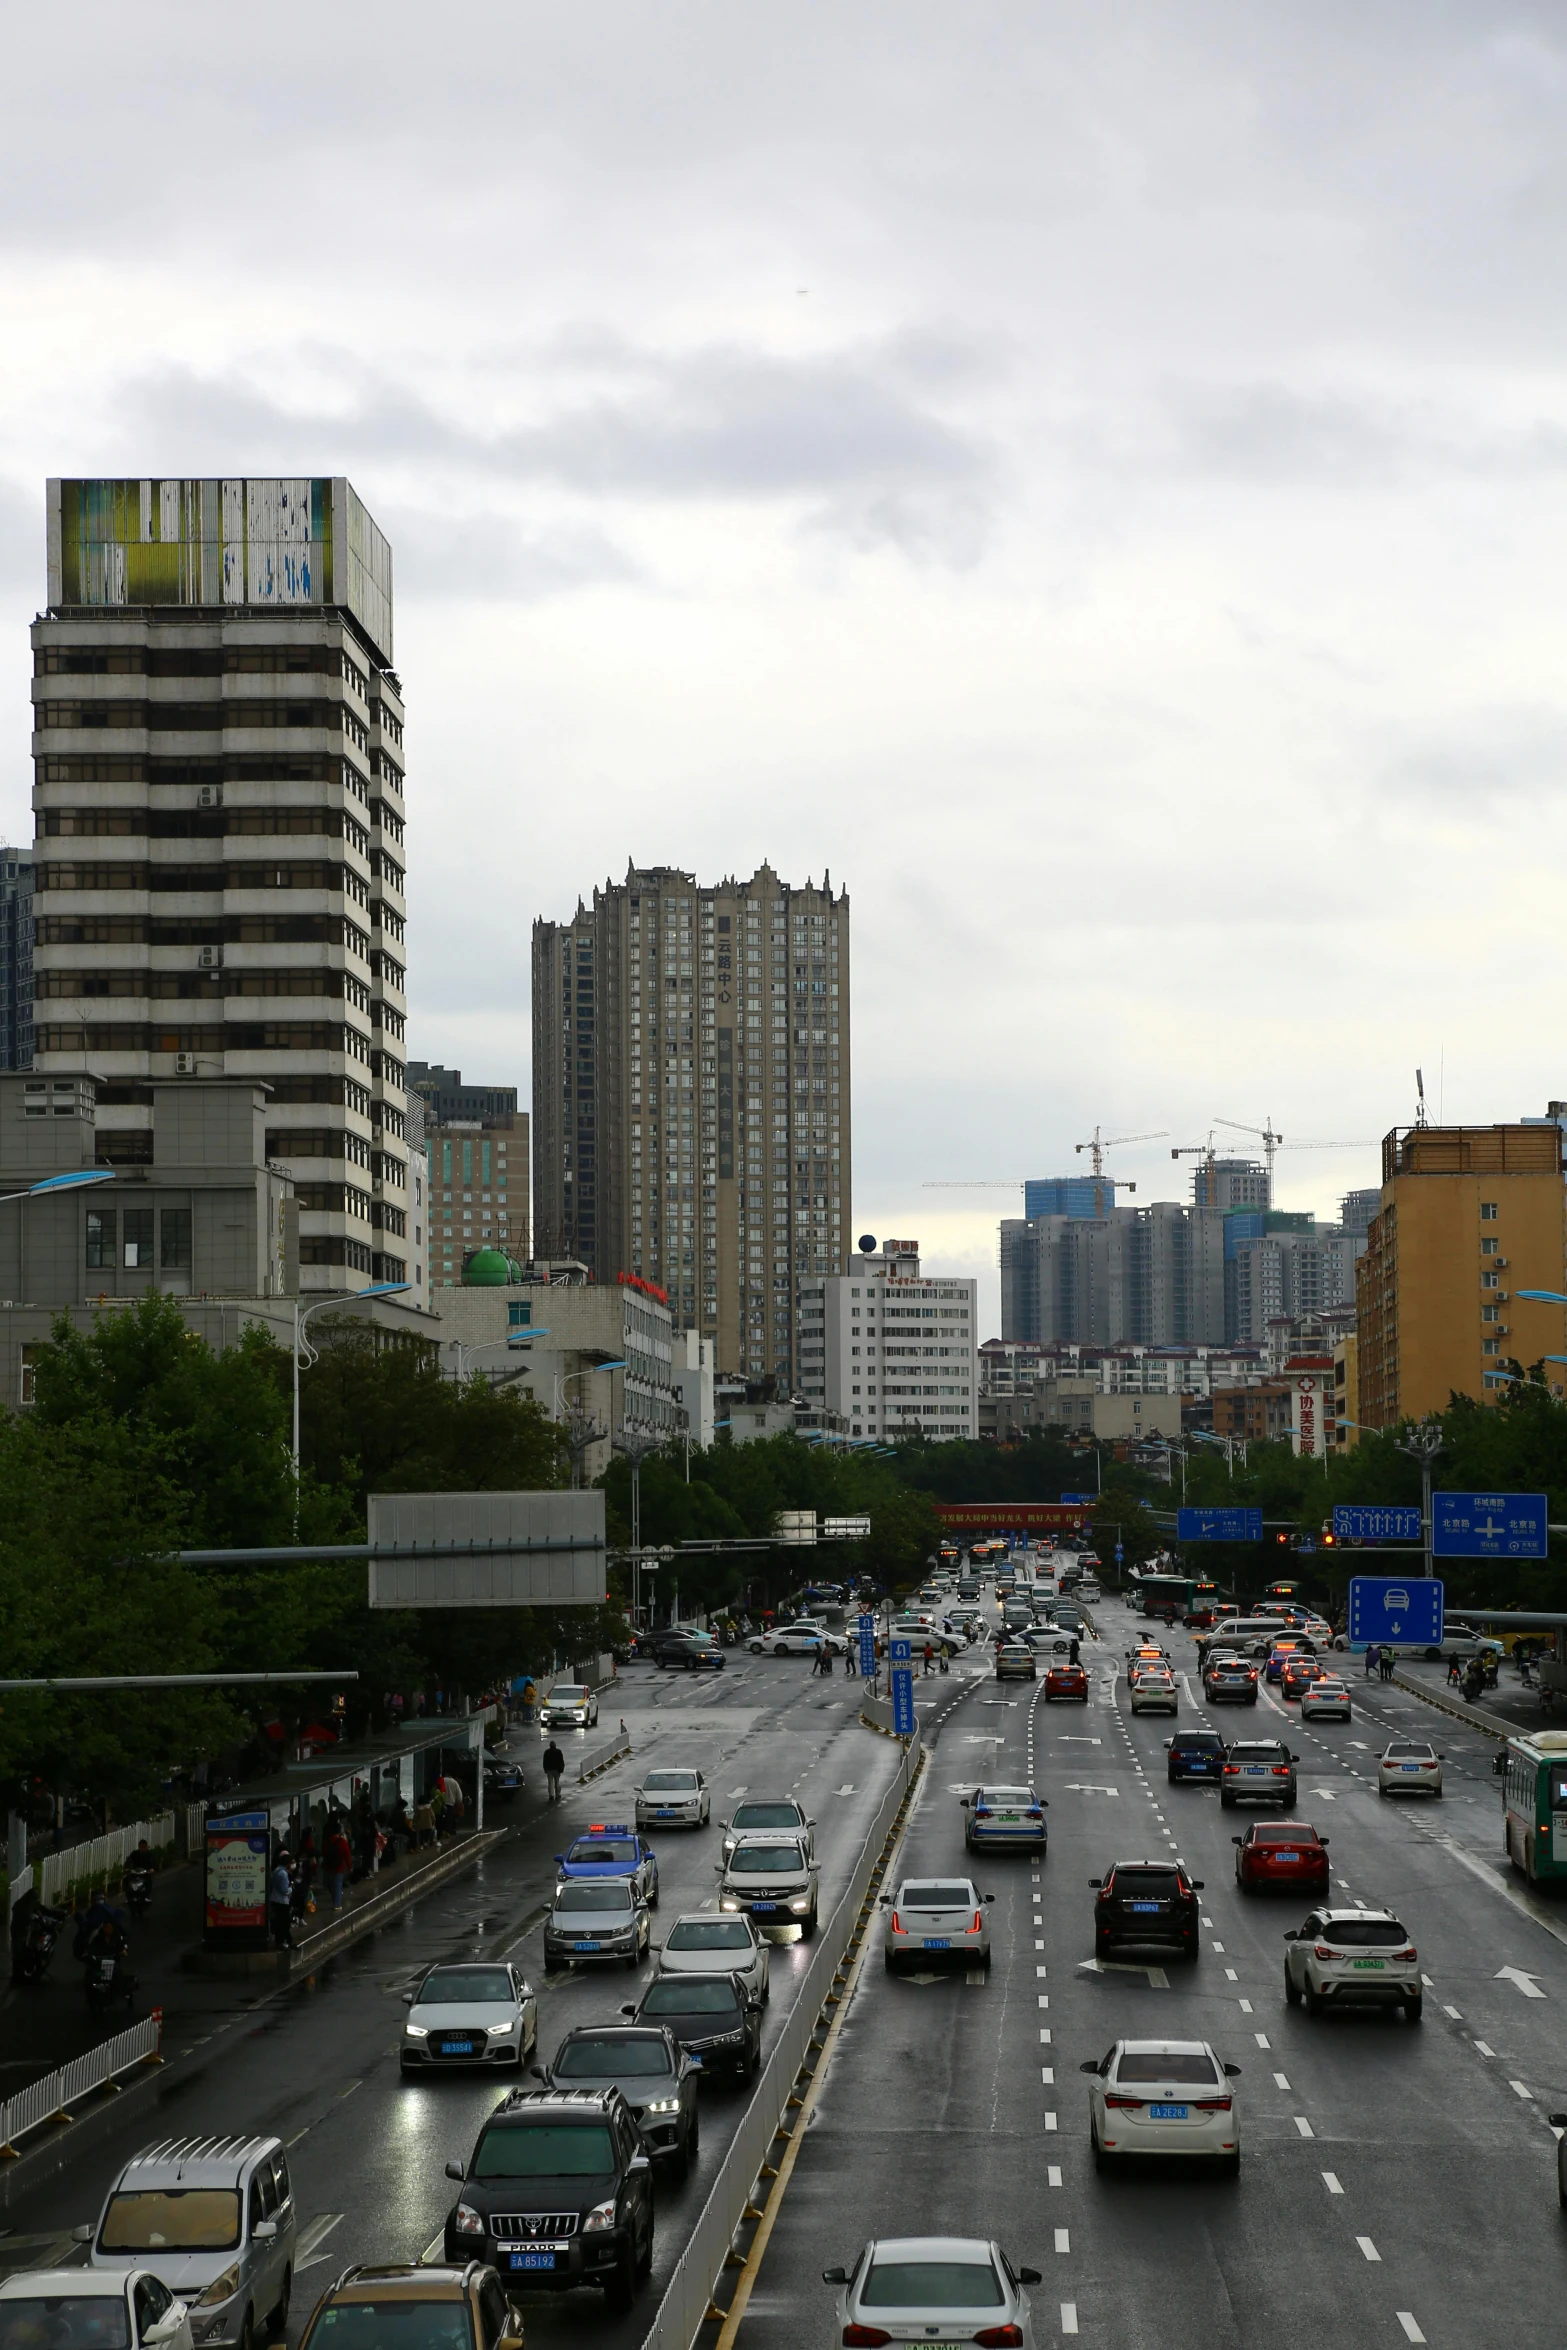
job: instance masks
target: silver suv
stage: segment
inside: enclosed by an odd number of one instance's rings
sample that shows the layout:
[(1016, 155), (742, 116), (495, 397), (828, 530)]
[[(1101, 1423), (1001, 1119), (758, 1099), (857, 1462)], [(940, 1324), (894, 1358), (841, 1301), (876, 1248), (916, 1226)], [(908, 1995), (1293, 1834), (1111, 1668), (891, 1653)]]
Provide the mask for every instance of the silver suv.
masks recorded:
[(243, 2350), (281, 2334), (287, 2315), (295, 2262), (296, 2214), (285, 2154), (278, 2137), (177, 2138), (156, 2143), (127, 2163), (111, 2185), (97, 2228), (77, 2231), (79, 2239), (91, 2242), (90, 2267), (101, 2271), (148, 2270), (188, 2307), (193, 2340), (200, 2350), (232, 2344)]

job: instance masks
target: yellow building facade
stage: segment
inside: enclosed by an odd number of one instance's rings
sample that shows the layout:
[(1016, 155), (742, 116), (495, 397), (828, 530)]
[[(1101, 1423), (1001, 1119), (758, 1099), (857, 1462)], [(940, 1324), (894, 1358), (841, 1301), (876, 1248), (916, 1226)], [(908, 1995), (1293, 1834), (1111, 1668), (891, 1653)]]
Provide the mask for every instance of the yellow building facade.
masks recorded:
[[(1393, 1132), (1384, 1139), (1381, 1203), (1357, 1269), (1358, 1420), (1375, 1429), (1444, 1410), (1455, 1393), (1494, 1403), (1507, 1391), (1509, 1371), (1567, 1351), (1567, 1307), (1519, 1301), (1519, 1288), (1563, 1290), (1567, 1272), (1567, 1189), (1563, 1188), (1562, 1131), (1553, 1123), (1472, 1128), (1419, 1127)], [(1567, 1393), (1567, 1366), (1545, 1365), (1552, 1392)]]

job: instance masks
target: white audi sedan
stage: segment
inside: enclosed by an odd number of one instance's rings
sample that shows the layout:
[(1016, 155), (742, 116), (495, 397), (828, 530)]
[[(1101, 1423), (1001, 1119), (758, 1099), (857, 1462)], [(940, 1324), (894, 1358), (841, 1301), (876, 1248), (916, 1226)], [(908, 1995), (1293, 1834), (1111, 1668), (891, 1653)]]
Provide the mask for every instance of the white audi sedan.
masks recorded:
[(1039, 2269), (1013, 2266), (998, 2244), (981, 2239), (934, 2237), (872, 2240), (850, 2270), (833, 2266), (822, 2271), (824, 2281), (840, 2287), (834, 2342), (851, 2345), (934, 2344), (941, 2350), (956, 2350), (957, 2344), (1006, 2345), (1012, 2350), (1033, 2350), (1034, 2337), (1025, 2286), (1042, 2281)]
[(888, 1973), (955, 1961), (988, 1969), (991, 1963), (990, 1932), (985, 1909), (995, 1896), (979, 1894), (970, 1879), (906, 1879), (895, 1893), (879, 1896), (887, 1914), (884, 1937), (884, 1964)]
[(409, 2010), (400, 2054), (403, 2073), (477, 2065), (520, 2068), (537, 2046), (537, 1997), (518, 1967), (502, 1963), (455, 1962), (431, 1967), (415, 1990), (403, 1995)]
[(1300, 1700), (1300, 1717), (1303, 1721), (1312, 1718), (1352, 1720), (1351, 1692), (1341, 1678), (1326, 1673), (1303, 1688)]
[(1089, 2060), (1080, 2068), (1090, 2076), (1090, 2137), (1095, 2167), (1103, 2172), (1125, 2158), (1154, 2155), (1207, 2160), (1229, 2175), (1239, 2173), (1240, 2136), (1232, 2086), (1240, 2067), (1221, 2061), (1206, 2042), (1119, 2039), (1099, 2063)]
[(674, 1921), (658, 1954), (659, 1973), (735, 1973), (751, 1999), (765, 2005), (770, 1996), (770, 1943), (758, 1932), (746, 1914), (720, 1915), (699, 1912), (683, 1915)]
[(691, 1768), (665, 1768), (649, 1770), (635, 1791), (635, 1823), (639, 1828), (651, 1824), (703, 1827), (709, 1823), (711, 1805), (710, 1794), (701, 1771)]
[(1427, 1742), (1411, 1740), (1393, 1740), (1378, 1759), (1378, 1792), (1383, 1798), (1396, 1793), (1425, 1793), (1440, 1798), (1443, 1791), (1442, 1756)]
[(846, 1653), (849, 1639), (843, 1634), (815, 1621), (799, 1620), (749, 1637), (748, 1646), (752, 1655), (814, 1655), (823, 1642), (834, 1656)]

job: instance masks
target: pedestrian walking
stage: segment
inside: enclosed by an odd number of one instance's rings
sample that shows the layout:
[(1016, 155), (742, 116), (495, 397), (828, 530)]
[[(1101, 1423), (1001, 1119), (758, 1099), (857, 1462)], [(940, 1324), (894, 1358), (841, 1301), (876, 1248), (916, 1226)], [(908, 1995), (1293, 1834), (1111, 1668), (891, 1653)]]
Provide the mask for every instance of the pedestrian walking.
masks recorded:
[(1395, 1659), (1390, 1649), (1383, 1647), (1379, 1652), (1378, 1662), (1380, 1680), (1385, 1683), (1391, 1682), (1395, 1667)]
[(269, 1891), (269, 1917), (274, 1946), (281, 1951), (292, 1948), (292, 1932), (293, 1881), (287, 1849), (280, 1847), (271, 1877)]
[(1069, 1663), (1074, 1666), (1078, 1664), (1080, 1651), (1078, 1639), (1074, 1636), (1069, 1643), (1068, 1651)]
[(413, 1814), (413, 1842), (415, 1849), (422, 1847), (427, 1839), (433, 1845), (437, 1839), (436, 1823), (431, 1803), (427, 1797), (418, 1803)]
[(929, 1676), (932, 1670), (934, 1655), (932, 1644), (927, 1639), (923, 1651), (923, 1676)]
[(845, 1663), (846, 1674), (852, 1679), (858, 1676), (858, 1668), (856, 1644), (851, 1638), (846, 1650)]
[(1380, 1653), (1377, 1644), (1373, 1643), (1367, 1645), (1365, 1653), (1364, 1666), (1365, 1676), (1371, 1678), (1377, 1673)]
[(553, 1739), (544, 1751), (542, 1761), (548, 1792), (548, 1800), (552, 1805), (561, 1803), (561, 1784), (565, 1767), (565, 1756)]
[(328, 1832), (324, 1854), (324, 1858), (333, 1912), (340, 1911), (343, 1905), (344, 1887), (353, 1865), (352, 1850), (340, 1819), (335, 1818)]

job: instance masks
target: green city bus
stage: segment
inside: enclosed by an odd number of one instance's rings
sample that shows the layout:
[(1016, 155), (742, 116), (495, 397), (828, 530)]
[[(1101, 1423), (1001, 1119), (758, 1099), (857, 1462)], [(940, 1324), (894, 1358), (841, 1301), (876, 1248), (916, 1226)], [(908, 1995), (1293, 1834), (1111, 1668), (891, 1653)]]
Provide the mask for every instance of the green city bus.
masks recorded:
[(1515, 1734), (1508, 1737), (1504, 1786), (1506, 1850), (1512, 1864), (1532, 1881), (1543, 1882), (1567, 1878), (1567, 1731), (1545, 1731), (1529, 1735)]

